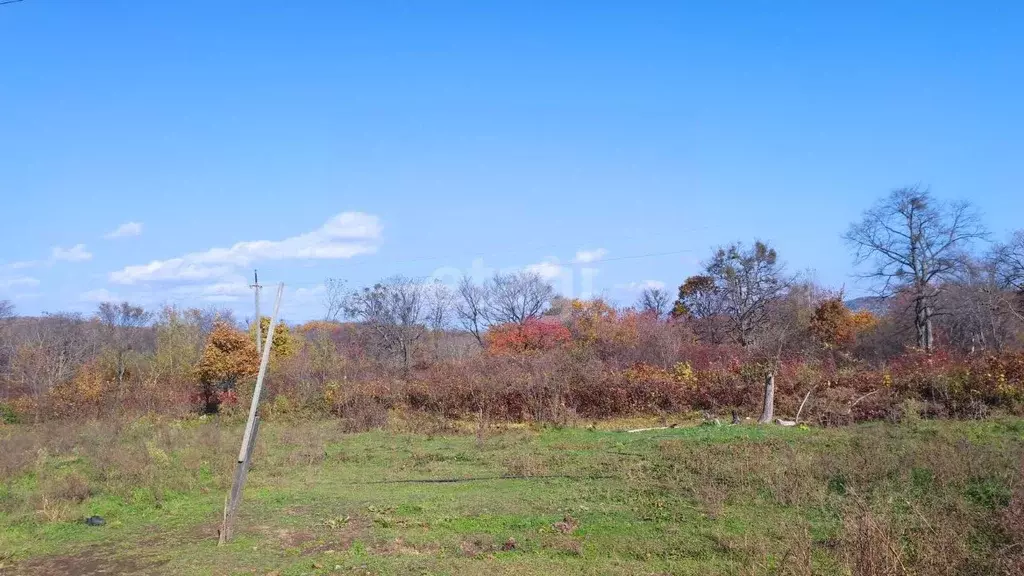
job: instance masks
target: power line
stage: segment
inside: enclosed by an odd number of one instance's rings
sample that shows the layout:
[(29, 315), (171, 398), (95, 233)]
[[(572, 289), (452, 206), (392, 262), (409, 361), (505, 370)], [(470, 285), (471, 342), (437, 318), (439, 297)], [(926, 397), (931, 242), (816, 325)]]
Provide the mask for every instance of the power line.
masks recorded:
[(0, 6), (10, 4), (21, 2), (24, 0), (0, 0)]

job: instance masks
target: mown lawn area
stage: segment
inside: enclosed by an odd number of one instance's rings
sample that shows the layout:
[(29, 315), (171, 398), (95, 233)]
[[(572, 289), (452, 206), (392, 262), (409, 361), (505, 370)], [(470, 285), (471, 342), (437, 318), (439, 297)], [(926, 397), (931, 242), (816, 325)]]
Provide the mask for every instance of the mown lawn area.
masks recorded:
[[(238, 422), (146, 420), (0, 427), (0, 574), (563, 574), (1002, 574), (1021, 561), (1024, 536), (1014, 533), (1014, 510), (1022, 506), (1020, 464), (1024, 448), (1024, 421), (1009, 418), (974, 422), (922, 421), (898, 425), (878, 423), (833, 429), (738, 426), (690, 426), (634, 433), (604, 429), (613, 424), (576, 428), (508, 427), (477, 436), (440, 425), (392, 425), (386, 430), (346, 434), (338, 421), (264, 422), (233, 542), (218, 548), (217, 531), (242, 428)], [(91, 514), (104, 517), (105, 526), (87, 526), (82, 520)]]

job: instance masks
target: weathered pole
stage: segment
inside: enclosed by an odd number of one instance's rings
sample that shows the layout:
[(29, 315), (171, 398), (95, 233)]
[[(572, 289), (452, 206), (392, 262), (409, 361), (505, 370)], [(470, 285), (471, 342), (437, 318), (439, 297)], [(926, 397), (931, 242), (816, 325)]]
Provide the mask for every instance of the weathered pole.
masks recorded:
[[(265, 345), (262, 351), (261, 361), (252, 398), (249, 414), (240, 450), (238, 456), (232, 487), (227, 497), (218, 544), (222, 545), (231, 539), (233, 521), (240, 503), (255, 444), (259, 421), (257, 413), (262, 390), (262, 386), (269, 360), (276, 322), (283, 293), (284, 283), (279, 285)], [(261, 327), (257, 326), (258, 333)]]

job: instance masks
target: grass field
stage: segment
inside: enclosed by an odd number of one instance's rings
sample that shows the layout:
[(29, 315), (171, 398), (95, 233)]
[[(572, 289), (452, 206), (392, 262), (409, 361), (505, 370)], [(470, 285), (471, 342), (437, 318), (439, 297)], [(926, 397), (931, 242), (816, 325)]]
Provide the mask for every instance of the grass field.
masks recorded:
[[(348, 434), (340, 421), (264, 423), (233, 542), (217, 547), (217, 528), (241, 431), (238, 423), (194, 420), (185, 422), (144, 420), (127, 423), (2, 427), (0, 435), (0, 574), (880, 574), (1008, 574), (1023, 556), (1008, 521), (1019, 500), (1024, 421), (1008, 419), (977, 422), (918, 422), (897, 426), (878, 423), (830, 430), (743, 426), (694, 426), (635, 433), (589, 428), (508, 428), (479, 435), (448, 430), (439, 422), (392, 424), (388, 430)], [(105, 518), (105, 526), (86, 526), (81, 519), (94, 513)]]

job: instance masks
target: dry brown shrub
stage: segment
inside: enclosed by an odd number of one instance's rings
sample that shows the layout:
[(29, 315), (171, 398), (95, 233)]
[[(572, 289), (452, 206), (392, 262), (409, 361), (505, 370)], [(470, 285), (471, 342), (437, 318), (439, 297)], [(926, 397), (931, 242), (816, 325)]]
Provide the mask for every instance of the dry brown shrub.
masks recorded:
[(511, 455), (504, 459), (502, 463), (503, 469), (503, 475), (511, 477), (521, 477), (542, 476), (548, 474), (548, 467), (542, 458), (532, 454), (521, 453)]
[(901, 576), (908, 573), (903, 559), (902, 544), (887, 518), (875, 514), (862, 507), (844, 518), (842, 537), (843, 558), (851, 576)]
[(471, 557), (477, 557), (494, 552), (497, 548), (493, 536), (486, 534), (478, 534), (460, 542), (460, 551), (464, 556)]

